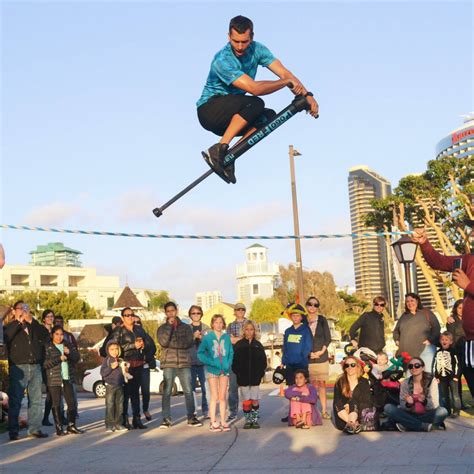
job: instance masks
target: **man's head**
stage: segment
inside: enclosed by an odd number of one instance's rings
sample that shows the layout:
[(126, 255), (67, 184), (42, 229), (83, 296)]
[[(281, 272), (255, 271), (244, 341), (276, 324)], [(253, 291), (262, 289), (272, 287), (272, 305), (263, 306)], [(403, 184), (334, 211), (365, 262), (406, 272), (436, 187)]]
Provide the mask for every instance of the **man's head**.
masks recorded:
[(111, 322), (112, 330), (116, 328), (117, 326), (121, 326), (123, 325), (123, 321), (121, 317), (117, 316), (114, 316)]
[(60, 315), (56, 315), (54, 319), (54, 325), (60, 326), (64, 328), (64, 318)]
[(243, 320), (245, 317), (246, 310), (246, 306), (242, 303), (236, 303), (234, 307), (234, 316), (235, 316), (237, 320)]
[(171, 302), (167, 302), (164, 306), (164, 310), (166, 317), (167, 322), (172, 323), (174, 322), (177, 316), (178, 311), (176, 303), (169, 301)]
[(229, 26), (229, 32), (228, 36), (234, 53), (238, 58), (244, 55), (246, 50), (250, 45), (253, 39), (253, 24), (251, 20), (243, 16), (239, 15), (231, 19)]

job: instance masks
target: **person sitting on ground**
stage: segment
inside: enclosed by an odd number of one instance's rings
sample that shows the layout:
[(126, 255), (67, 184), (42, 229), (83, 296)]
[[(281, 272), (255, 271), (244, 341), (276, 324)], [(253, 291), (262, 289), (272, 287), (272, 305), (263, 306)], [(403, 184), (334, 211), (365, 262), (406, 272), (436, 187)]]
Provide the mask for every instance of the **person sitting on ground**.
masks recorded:
[(375, 430), (377, 425), (376, 412), (372, 398), (372, 394), (368, 380), (364, 376), (364, 370), (362, 361), (352, 356), (348, 356), (342, 361), (343, 372), (338, 378), (334, 387), (334, 400), (333, 405), (334, 419), (336, 428), (349, 434), (357, 434), (363, 431), (371, 431)]
[(112, 340), (108, 344), (106, 349), (108, 355), (102, 364), (100, 371), (101, 376), (105, 383), (106, 387), (105, 408), (105, 420), (106, 432), (110, 433), (116, 431), (121, 432), (129, 429), (121, 424), (123, 410), (124, 394), (124, 386), (125, 382), (123, 370), (120, 364), (124, 362), (120, 358), (121, 352), (120, 345), (116, 342)]
[(439, 406), (439, 394), (438, 385), (432, 375), (424, 370), (425, 366), (424, 362), (419, 356), (411, 359), (408, 365), (408, 369), (411, 375), (401, 382), (399, 406), (388, 404), (383, 408), (388, 417), (390, 422), (395, 424), (396, 428), (400, 431), (430, 431), (434, 428), (439, 429), (445, 429), (444, 420), (448, 415), (448, 411), (444, 408)]
[(62, 436), (66, 434), (63, 430), (62, 425), (62, 415), (60, 409), (60, 404), (62, 396), (64, 395), (68, 407), (67, 414), (67, 433), (74, 434), (81, 434), (84, 432), (76, 427), (76, 415), (74, 407), (74, 397), (72, 385), (75, 378), (75, 366), (80, 358), (78, 351), (70, 344), (64, 341), (63, 329), (59, 326), (54, 326), (51, 332), (52, 340), (46, 346), (46, 352), (44, 366), (46, 370), (47, 382), (47, 386), (51, 396), (53, 416), (57, 435)]
[(264, 375), (267, 365), (267, 359), (263, 345), (255, 339), (256, 328), (253, 322), (248, 321), (244, 324), (243, 331), (244, 338), (235, 344), (232, 370), (236, 375), (239, 388), (239, 394), (242, 404), (245, 420), (244, 429), (248, 429), (252, 428), (256, 429), (260, 428), (259, 422), (259, 405), (260, 395), (259, 386)]
[(297, 428), (308, 429), (313, 426), (322, 424), (322, 418), (317, 406), (318, 399), (317, 390), (313, 385), (309, 383), (309, 377), (307, 371), (298, 368), (294, 373), (295, 380), (295, 384), (288, 387), (285, 391), (285, 397), (290, 400), (289, 411), (288, 424)]
[(440, 397), (441, 406), (451, 412), (451, 418), (458, 418), (461, 407), (461, 403), (458, 391), (458, 382), (461, 375), (460, 365), (453, 343), (453, 337), (451, 333), (446, 331), (441, 334), (440, 339), (440, 346), (435, 355), (433, 362), (433, 373), (439, 385)]
[[(227, 402), (227, 391), (229, 382), (229, 378), (233, 357), (233, 349), (230, 337), (224, 330), (226, 325), (223, 315), (215, 314), (211, 320), (211, 330), (208, 334), (204, 336), (198, 350), (198, 358), (205, 366), (206, 377), (208, 381), (210, 392), (209, 412), (210, 418), (210, 432), (230, 431), (231, 428), (226, 420)], [(217, 407), (217, 403), (219, 403), (220, 425), (217, 421), (216, 413)]]

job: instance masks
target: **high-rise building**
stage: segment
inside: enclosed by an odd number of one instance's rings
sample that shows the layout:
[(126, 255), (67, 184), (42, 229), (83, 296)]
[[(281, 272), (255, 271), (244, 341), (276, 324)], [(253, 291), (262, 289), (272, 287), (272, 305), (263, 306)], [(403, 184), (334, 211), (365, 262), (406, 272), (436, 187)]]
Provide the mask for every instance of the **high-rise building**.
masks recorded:
[(267, 257), (267, 248), (259, 244), (255, 244), (246, 248), (246, 262), (237, 266), (236, 272), (238, 301), (242, 302), (246, 305), (249, 313), (253, 301), (258, 298), (269, 298), (273, 296), (275, 281), (279, 274), (279, 266), (275, 263), (269, 263)]
[[(470, 182), (474, 182), (474, 112), (465, 116), (465, 120), (462, 126), (454, 130), (441, 140), (438, 143), (436, 147), (436, 159), (440, 159), (447, 156), (459, 158), (460, 166), (469, 166), (468, 171), (470, 171)], [(448, 183), (448, 187), (452, 196), (448, 204), (448, 208), (451, 219), (456, 220), (460, 212), (460, 204), (455, 198), (455, 194), (452, 183)], [(453, 184), (458, 186), (462, 186), (458, 181)], [(458, 236), (452, 236), (454, 241)]]
[[(393, 277), (393, 263), (392, 252), (383, 237), (360, 237), (352, 239), (356, 291), (371, 299), (381, 294), (388, 300), (388, 309), (392, 317), (396, 314), (397, 296), (399, 292), (398, 284)], [(373, 210), (370, 200), (384, 198), (391, 194), (391, 187), (390, 182), (366, 166), (357, 166), (349, 169), (349, 175), (348, 180), (351, 222), (351, 233), (358, 233), (375, 232), (374, 228), (367, 227), (364, 222), (364, 217)]]
[[(436, 159), (440, 159), (447, 156), (459, 158), (460, 166), (465, 166), (471, 164), (471, 183), (474, 178), (474, 114), (469, 114), (462, 126), (454, 130), (441, 140), (438, 143), (436, 147)], [(424, 276), (419, 268), (417, 268), (416, 277), (416, 289), (421, 299), (424, 306), (434, 308), (435, 304), (432, 292)], [(452, 195), (448, 202), (449, 218), (456, 221), (460, 213), (460, 204), (455, 198), (453, 183), (449, 183), (448, 188)], [(443, 304), (446, 308), (453, 305), (454, 299), (450, 289), (445, 286), (442, 282), (436, 281), (436, 285)], [(427, 229), (428, 236), (432, 244), (437, 250), (441, 251), (438, 238), (434, 229)], [(449, 237), (453, 241), (460, 237), (456, 234), (454, 234)], [(454, 185), (461, 186), (457, 181)], [(461, 159), (467, 157), (467, 162)]]
[(64, 246), (64, 244), (59, 242), (53, 242), (46, 245), (38, 245), (36, 249), (30, 252), (31, 258), (30, 265), (36, 266), (77, 267), (81, 267), (81, 263), (78, 256), (82, 254), (81, 252)]
[(196, 292), (195, 297), (196, 305), (201, 306), (204, 312), (223, 301), (221, 291), (208, 291), (206, 292)]

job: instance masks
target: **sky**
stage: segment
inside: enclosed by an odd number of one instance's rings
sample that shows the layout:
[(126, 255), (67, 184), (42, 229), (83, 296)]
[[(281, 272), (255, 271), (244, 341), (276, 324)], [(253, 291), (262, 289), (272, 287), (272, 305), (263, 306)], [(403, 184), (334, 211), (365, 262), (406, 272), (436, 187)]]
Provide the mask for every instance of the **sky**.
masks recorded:
[[(364, 164), (391, 181), (393, 187), (406, 174), (424, 171), (427, 161), (434, 158), (436, 143), (463, 123), (461, 115), (473, 110), (473, 2), (450, 1), (390, 2), (225, 2), (2, 1), (1, 6), (1, 190), (0, 223), (125, 232), (183, 234), (264, 235), (293, 234), (288, 148), (292, 144), (303, 155), (295, 160), (301, 234), (350, 233), (350, 220), (347, 181), (349, 167)], [(236, 161), (237, 185), (229, 185), (213, 175), (156, 219), (151, 212), (208, 169), (199, 153), (218, 140), (198, 125), (195, 103), (200, 95), (214, 54), (227, 43), (228, 20), (239, 13), (253, 19), (256, 40), (261, 42), (314, 93), (321, 107), (319, 120), (301, 113)], [(56, 241), (83, 252), (82, 265), (97, 267), (99, 274), (116, 275), (132, 286), (167, 290), (181, 305), (193, 304), (195, 291), (221, 290), (225, 301), (236, 301), (235, 265), (245, 262), (245, 248), (256, 241), (191, 241), (67, 235), (10, 230), (0, 232), (9, 264), (27, 264), (30, 251), (40, 244)], [(332, 272), (338, 286), (354, 285), (351, 239), (302, 241), (303, 266), (307, 269)], [(269, 260), (286, 265), (295, 261), (293, 240), (260, 242), (269, 249)], [(267, 106), (281, 111), (293, 98), (286, 89), (265, 97)], [(272, 79), (272, 74), (261, 67), (256, 79)]]

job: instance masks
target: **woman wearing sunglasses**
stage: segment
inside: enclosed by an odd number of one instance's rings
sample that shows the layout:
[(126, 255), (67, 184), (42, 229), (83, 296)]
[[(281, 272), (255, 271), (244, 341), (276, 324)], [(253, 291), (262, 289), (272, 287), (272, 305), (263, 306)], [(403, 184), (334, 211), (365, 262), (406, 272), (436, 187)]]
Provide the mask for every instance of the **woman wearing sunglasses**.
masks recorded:
[(312, 349), (309, 358), (309, 364), (308, 366), (310, 383), (316, 388), (321, 401), (322, 415), (323, 419), (331, 419), (327, 411), (326, 383), (329, 377), (328, 347), (331, 342), (331, 335), (329, 325), (326, 318), (319, 314), (320, 302), (316, 297), (310, 296), (306, 302), (306, 306), (308, 325), (312, 335)]
[(372, 311), (365, 312), (354, 322), (349, 331), (352, 345), (357, 348), (367, 347), (377, 354), (383, 350), (385, 346), (384, 321), (384, 311), (386, 307), (386, 299), (382, 296), (378, 296), (373, 299), (373, 304)]
[(424, 370), (425, 365), (422, 359), (416, 357), (411, 359), (408, 365), (408, 369), (411, 375), (401, 383), (399, 406), (389, 404), (385, 406), (384, 410), (392, 423), (394, 423), (399, 431), (423, 431), (430, 432), (433, 428), (440, 429), (445, 429), (444, 420), (448, 415), (448, 411), (444, 408), (439, 406), (439, 395), (438, 386), (433, 376)]
[[(362, 361), (352, 356), (347, 356), (342, 363), (343, 368), (343, 372), (337, 380), (334, 389), (334, 400), (333, 407), (335, 424), (336, 428), (349, 434), (357, 434), (365, 429), (365, 422), (369, 413), (375, 416), (375, 410), (373, 405), (372, 396), (369, 383), (367, 379), (363, 377), (364, 371)], [(372, 430), (375, 428), (375, 420), (371, 420)]]

